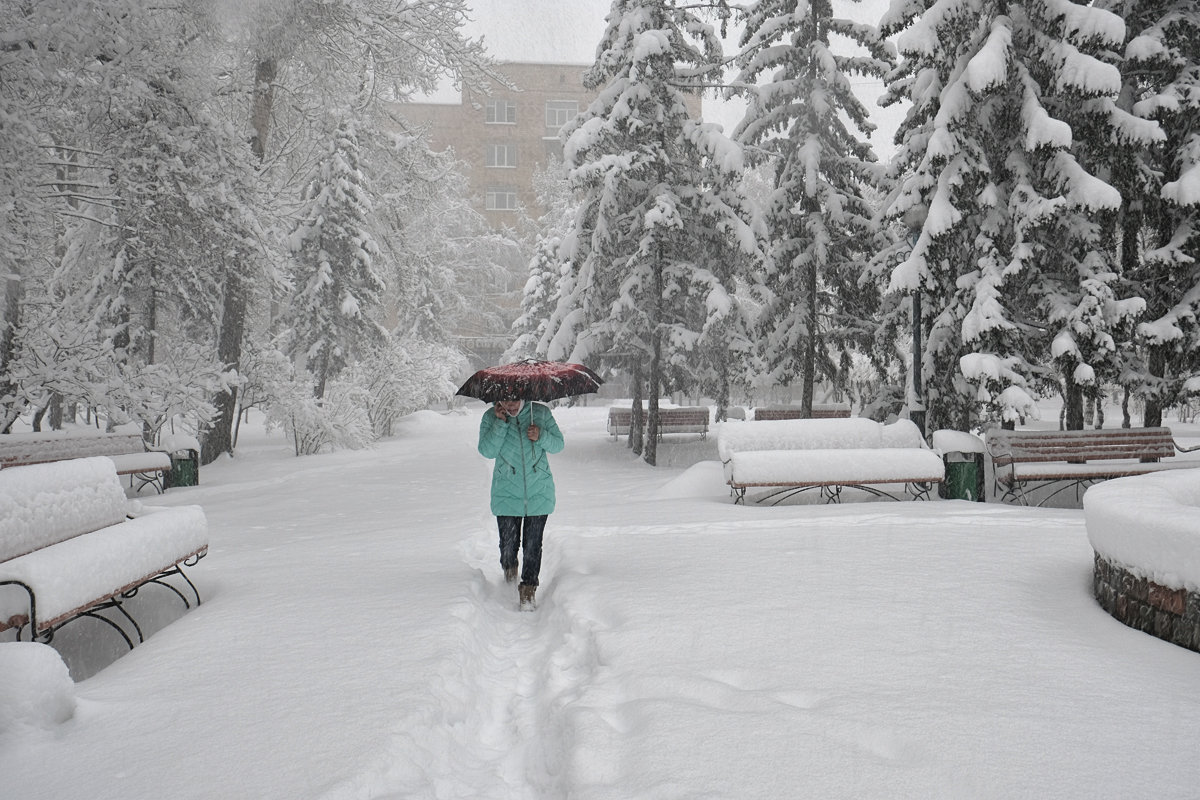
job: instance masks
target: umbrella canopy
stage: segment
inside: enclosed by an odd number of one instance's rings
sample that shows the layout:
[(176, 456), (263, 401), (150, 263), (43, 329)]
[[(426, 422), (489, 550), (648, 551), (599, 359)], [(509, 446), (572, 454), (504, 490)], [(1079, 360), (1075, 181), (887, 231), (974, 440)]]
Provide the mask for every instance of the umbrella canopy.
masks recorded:
[(479, 370), (459, 388), (457, 395), (472, 397), (488, 402), (503, 400), (525, 400), (548, 401), (597, 391), (603, 381), (589, 368), (580, 364), (527, 359), (518, 362)]

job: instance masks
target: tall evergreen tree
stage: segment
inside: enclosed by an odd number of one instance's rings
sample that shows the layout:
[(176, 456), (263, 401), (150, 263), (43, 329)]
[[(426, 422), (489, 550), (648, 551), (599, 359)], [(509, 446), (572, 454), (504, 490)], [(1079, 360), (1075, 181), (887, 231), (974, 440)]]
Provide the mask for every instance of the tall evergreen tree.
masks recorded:
[[(600, 95), (569, 129), (565, 152), (573, 184), (582, 194), (582, 209), (574, 235), (572, 296), (563, 298), (569, 307), (583, 312), (574, 340), (577, 357), (602, 356), (627, 369), (645, 364), (645, 373), (635, 368), (635, 400), (641, 394), (640, 374), (644, 374), (648, 415), (643, 456), (652, 465), (657, 459), (658, 399), (671, 369), (686, 368), (705, 331), (700, 327), (732, 311), (728, 250), (753, 252), (755, 244), (737, 188), (737, 176), (743, 165), (740, 150), (714, 126), (691, 119), (685, 98), (721, 66), (721, 47), (716, 31), (698, 17), (694, 9), (664, 0), (614, 0), (595, 63), (585, 74), (584, 83)], [(640, 403), (636, 403), (633, 431), (641, 433)], [(569, 314), (558, 313), (562, 325)]]
[(379, 249), (375, 239), (372, 195), (368, 178), (361, 167), (357, 128), (354, 122), (344, 117), (338, 124), (324, 158), (317, 164), (305, 194), (300, 221), (288, 241), (296, 261), (296, 290), (287, 319), (295, 337), (294, 348), (315, 378), (314, 397), (323, 398), (328, 382), (360, 356), (381, 343), (386, 334), (376, 320), (384, 283), (375, 264)]
[(1120, 63), (1123, 78), (1122, 107), (1159, 123), (1166, 139), (1150, 148), (1129, 142), (1122, 148), (1115, 175), (1123, 197), (1119, 230), (1120, 261), (1124, 277), (1148, 306), (1133, 341), (1124, 349), (1127, 359), (1120, 382), (1145, 400), (1144, 425), (1161, 425), (1164, 409), (1183, 400), (1192, 381), (1200, 374), (1200, 243), (1200, 8), (1185, 0), (1102, 0), (1098, 5), (1124, 17), (1128, 29)]
[[(923, 366), (932, 427), (969, 427), (978, 411), (976, 392), (958, 368), (961, 357), (979, 351), (994, 354), (1026, 382), (1052, 382), (1064, 391), (1070, 427), (1081, 427), (1083, 390), (1095, 391), (1098, 373), (1112, 369), (1115, 335), (1140, 310), (1137, 300), (1124, 297), (1115, 265), (1111, 263), (1111, 228), (1121, 195), (1105, 179), (1112, 173), (1103, 151), (1117, 137), (1149, 142), (1161, 135), (1156, 127), (1118, 108), (1119, 72), (1103, 57), (1125, 37), (1121, 20), (1107, 11), (1062, 0), (939, 0), (935, 2), (894, 2), (880, 26), (886, 35), (898, 34), (904, 60), (890, 78), (889, 92), (914, 104), (897, 134), (901, 145), (894, 164), (904, 181), (885, 211), (891, 218), (923, 219), (910, 256), (893, 271), (890, 289), (921, 293), (930, 309)], [(988, 401), (1002, 406), (1003, 388)]]
[[(873, 318), (873, 304), (861, 294), (860, 281), (871, 241), (872, 213), (868, 192), (883, 176), (866, 138), (874, 128), (867, 110), (852, 91), (852, 76), (882, 77), (893, 62), (891, 50), (874, 27), (835, 17), (830, 0), (758, 0), (747, 7), (736, 82), (749, 96), (748, 109), (734, 134), (759, 161), (766, 161), (773, 170), (773, 188), (763, 210), (767, 239), (765, 280), (770, 301), (763, 307), (764, 363), (775, 382), (784, 383), (799, 375), (802, 384), (801, 403), (806, 414), (812, 413), (814, 383), (819, 371), (832, 378), (838, 362), (829, 361), (830, 345), (844, 346), (853, 333), (849, 320)], [(844, 36), (868, 54), (855, 56), (836, 54), (829, 44), (832, 35)], [(839, 341), (831, 343), (824, 332), (841, 321)], [(869, 331), (861, 329), (856, 338), (869, 338)]]
[(507, 354), (510, 358), (533, 356), (545, 357), (549, 346), (546, 337), (564, 278), (564, 266), (569, 266), (563, 256), (563, 238), (571, 229), (578, 210), (561, 162), (553, 159), (548, 167), (534, 174), (534, 188), (538, 203), (544, 212), (537, 222), (538, 231), (534, 243), (534, 253), (528, 264), (528, 278), (522, 293), (522, 313), (512, 325), (517, 335)]

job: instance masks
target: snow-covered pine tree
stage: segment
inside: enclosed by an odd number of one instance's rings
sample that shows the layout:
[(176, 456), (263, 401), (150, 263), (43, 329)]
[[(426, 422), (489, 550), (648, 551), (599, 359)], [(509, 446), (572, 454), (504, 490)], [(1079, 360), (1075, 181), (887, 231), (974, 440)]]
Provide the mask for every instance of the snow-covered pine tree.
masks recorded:
[(369, 181), (361, 166), (356, 122), (346, 115), (337, 124), (324, 157), (316, 165), (302, 199), (304, 204), (288, 243), (295, 260), (294, 291), (287, 315), (287, 325), (294, 333), (294, 353), (314, 376), (314, 397), (323, 398), (328, 383), (357, 358), (382, 342), (387, 335), (376, 319), (384, 284), (375, 263), (379, 252), (374, 233), (373, 202)]
[(1102, 0), (1096, 4), (1125, 18), (1127, 31), (1121, 64), (1123, 80), (1121, 107), (1158, 122), (1166, 139), (1152, 148), (1123, 142), (1115, 175), (1123, 197), (1119, 244), (1123, 276), (1148, 306), (1129, 347), (1121, 383), (1144, 401), (1143, 425), (1162, 425), (1164, 410), (1200, 389), (1200, 186), (1200, 7), (1187, 0)]
[(569, 265), (562, 255), (563, 238), (572, 228), (578, 209), (566, 177), (565, 167), (560, 160), (552, 159), (548, 165), (534, 174), (534, 189), (539, 206), (545, 211), (536, 223), (538, 231), (534, 243), (534, 253), (529, 262), (527, 280), (522, 293), (522, 312), (512, 326), (516, 336), (506, 355), (506, 360), (516, 360), (523, 357), (546, 357), (547, 347), (546, 336), (561, 290), (565, 268), (569, 272)]
[[(1114, 137), (1153, 138), (1156, 128), (1118, 109), (1119, 73), (1100, 57), (1123, 40), (1123, 24), (1109, 12), (1063, 0), (895, 2), (880, 24), (885, 35), (897, 34), (904, 60), (890, 78), (889, 94), (913, 101), (899, 132), (900, 148), (892, 165), (904, 180), (885, 211), (889, 218), (923, 219), (909, 257), (893, 271), (890, 290), (922, 293), (929, 311), (924, 362), (930, 427), (969, 428), (978, 412), (977, 393), (958, 368), (961, 357), (976, 352), (991, 353), (1029, 383), (1040, 380), (1061, 386), (1072, 414), (1068, 425), (1081, 426), (1083, 388), (1095, 389), (1098, 374), (1112, 365), (1114, 334), (1138, 308), (1138, 301), (1122, 298), (1107, 230), (1120, 203), (1119, 192), (1097, 175), (1109, 172), (1099, 153)], [(1001, 388), (992, 405), (1007, 396)]]
[(714, 126), (690, 118), (686, 96), (698, 91), (721, 64), (720, 40), (714, 28), (699, 18), (694, 8), (665, 0), (614, 0), (594, 65), (585, 73), (584, 83), (600, 95), (566, 132), (565, 152), (573, 186), (581, 193), (582, 208), (573, 236), (572, 264), (575, 274), (564, 283), (569, 309), (556, 312), (556, 328), (572, 330), (575, 360), (599, 357), (635, 373), (635, 432), (640, 432), (640, 366), (643, 362), (648, 416), (643, 458), (653, 466), (657, 457), (658, 400), (668, 369), (689, 363), (707, 328), (716, 330), (716, 321), (731, 312), (732, 287), (725, 265), (738, 263), (725, 253), (754, 251), (756, 244), (736, 188), (742, 165), (741, 151)]
[[(894, 61), (891, 49), (874, 27), (835, 17), (830, 0), (757, 0), (746, 8), (736, 85), (748, 95), (748, 107), (734, 134), (760, 164), (765, 162), (773, 172), (772, 192), (763, 204), (767, 255), (763, 277), (767, 292), (762, 321), (765, 366), (776, 382), (787, 382), (798, 376), (802, 381), (801, 405), (811, 415), (814, 383), (819, 372), (832, 379), (841, 359), (831, 362), (832, 351), (846, 350), (850, 338), (869, 339), (870, 331), (845, 322), (874, 318), (874, 301), (861, 293), (860, 281), (872, 241), (869, 191), (884, 176), (866, 139), (874, 127), (851, 87), (854, 76), (882, 77)], [(864, 55), (842, 55), (831, 48), (831, 36), (842, 36), (863, 50)], [(824, 332), (838, 324), (841, 341), (829, 341)]]

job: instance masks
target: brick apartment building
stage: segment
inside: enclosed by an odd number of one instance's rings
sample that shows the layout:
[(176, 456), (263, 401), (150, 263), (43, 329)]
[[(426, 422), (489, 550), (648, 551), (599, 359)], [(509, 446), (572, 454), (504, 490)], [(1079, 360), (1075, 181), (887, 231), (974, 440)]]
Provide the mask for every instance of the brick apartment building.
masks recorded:
[[(563, 157), (559, 130), (590, 104), (596, 93), (584, 88), (581, 77), (589, 65), (505, 62), (500, 68), (516, 89), (493, 84), (490, 95), (464, 91), (458, 103), (405, 103), (401, 112), (411, 123), (428, 128), (431, 145), (436, 150), (452, 148), (464, 166), (471, 189), (473, 203), (494, 228), (514, 225), (521, 207), (533, 218), (540, 215), (533, 189), (533, 175), (552, 160)], [(700, 116), (702, 102), (698, 96), (688, 99), (692, 116)]]
[(582, 87), (582, 75), (587, 65), (561, 64), (506, 63), (500, 68), (517, 89), (493, 85), (491, 95), (464, 91), (458, 104), (406, 103), (401, 112), (412, 123), (427, 128), (433, 149), (451, 148), (464, 166), (472, 194), (472, 202), (494, 228), (514, 225), (521, 207), (534, 217), (539, 215), (533, 190), (533, 175), (553, 158), (561, 159), (562, 147), (558, 135), (561, 128), (589, 104), (596, 94)]

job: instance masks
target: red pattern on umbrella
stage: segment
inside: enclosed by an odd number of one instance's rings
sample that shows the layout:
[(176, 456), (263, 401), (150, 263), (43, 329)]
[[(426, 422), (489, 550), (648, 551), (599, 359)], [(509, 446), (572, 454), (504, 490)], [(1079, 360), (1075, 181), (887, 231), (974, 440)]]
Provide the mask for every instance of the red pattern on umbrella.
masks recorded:
[(502, 400), (533, 400), (547, 402), (553, 400), (597, 391), (603, 381), (589, 368), (580, 364), (527, 359), (518, 362), (479, 370), (458, 389), (457, 395), (476, 398), (490, 403)]

